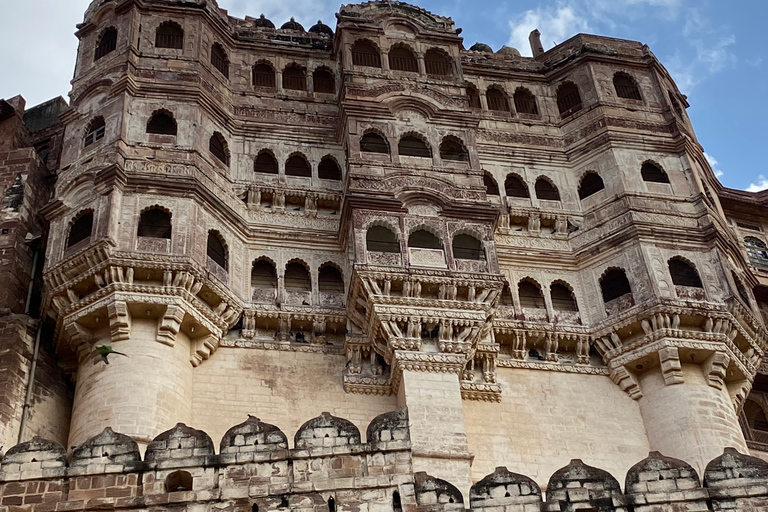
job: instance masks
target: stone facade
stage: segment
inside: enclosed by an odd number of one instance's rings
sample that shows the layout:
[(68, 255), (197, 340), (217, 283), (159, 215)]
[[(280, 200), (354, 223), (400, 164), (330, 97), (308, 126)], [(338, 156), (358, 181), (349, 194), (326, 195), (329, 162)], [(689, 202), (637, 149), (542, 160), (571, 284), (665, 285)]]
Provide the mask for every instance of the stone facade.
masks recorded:
[[(480, 43), (466, 49), (452, 20), (401, 2), (381, 1), (341, 6), (335, 29), (319, 22), (307, 30), (293, 19), (278, 28), (266, 17), (235, 19), (212, 0), (97, 0), (85, 12), (69, 106), (60, 98), (26, 111), (21, 97), (0, 102), (0, 184), (3, 188), (0, 287), (0, 438), (7, 448), (0, 467), (0, 512), (124, 509), (370, 511), (487, 509), (491, 512), (590, 510), (608, 511), (765, 510), (768, 495), (768, 368), (763, 367), (768, 305), (768, 195), (727, 190), (716, 180), (685, 112), (686, 100), (650, 49), (641, 43), (581, 34), (544, 53), (535, 30), (531, 35), (532, 59), (507, 46), (495, 53)], [(106, 344), (121, 352), (104, 364), (94, 349)]]

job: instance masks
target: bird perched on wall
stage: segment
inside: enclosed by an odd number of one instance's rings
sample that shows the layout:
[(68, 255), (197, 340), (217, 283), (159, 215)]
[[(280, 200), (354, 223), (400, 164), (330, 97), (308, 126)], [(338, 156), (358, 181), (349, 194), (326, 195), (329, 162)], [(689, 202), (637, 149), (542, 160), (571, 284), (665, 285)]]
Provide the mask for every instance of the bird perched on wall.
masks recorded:
[(107, 345), (95, 345), (95, 351), (98, 352), (105, 364), (109, 364), (108, 357), (111, 354), (115, 354), (124, 356), (128, 357), (126, 354), (113, 350), (111, 346)]

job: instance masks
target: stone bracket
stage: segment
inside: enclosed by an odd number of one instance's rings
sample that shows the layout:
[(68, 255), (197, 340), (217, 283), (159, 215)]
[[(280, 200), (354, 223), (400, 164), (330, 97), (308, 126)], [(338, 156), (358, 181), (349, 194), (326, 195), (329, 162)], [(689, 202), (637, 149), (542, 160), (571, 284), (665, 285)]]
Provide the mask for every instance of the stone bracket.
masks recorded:
[(157, 337), (157, 341), (172, 347), (175, 343), (177, 335), (186, 312), (181, 306), (171, 304), (167, 306), (165, 313), (158, 323)]
[(190, 361), (193, 367), (199, 366), (203, 361), (208, 359), (211, 355), (218, 347), (218, 340), (214, 335), (211, 334), (191, 340), (191, 346)]
[(638, 400), (643, 397), (643, 394), (636, 376), (623, 366), (619, 366), (612, 369), (610, 374), (611, 380), (630, 396), (633, 400)]
[(128, 340), (131, 335), (131, 316), (126, 302), (122, 301), (114, 301), (107, 305), (107, 310), (110, 324), (111, 338), (113, 342)]
[(702, 368), (709, 385), (717, 389), (722, 389), (725, 383), (726, 371), (731, 359), (727, 354), (720, 352), (716, 352), (708, 359), (704, 363)]
[(683, 374), (679, 356), (679, 351), (677, 347), (666, 347), (659, 349), (658, 354), (662, 373), (665, 383), (668, 385), (680, 384), (684, 382)]

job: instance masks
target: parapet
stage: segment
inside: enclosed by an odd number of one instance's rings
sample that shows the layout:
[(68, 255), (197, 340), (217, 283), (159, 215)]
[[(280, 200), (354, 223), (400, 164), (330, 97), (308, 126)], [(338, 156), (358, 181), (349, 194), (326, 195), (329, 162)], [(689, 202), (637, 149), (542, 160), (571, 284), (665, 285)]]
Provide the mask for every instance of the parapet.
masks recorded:
[(99, 434), (91, 438), (75, 449), (69, 471), (69, 475), (82, 475), (104, 473), (119, 473), (139, 470), (143, 465), (138, 445), (131, 437), (123, 434), (115, 433), (111, 428), (107, 427)]
[(430, 511), (431, 510), (464, 510), (464, 502), (462, 494), (455, 486), (444, 480), (430, 476), (425, 472), (416, 472), (414, 476), (416, 499), (420, 510)]
[(565, 467), (555, 472), (550, 479), (547, 488), (547, 510), (553, 509), (552, 505), (560, 506), (561, 502), (574, 504), (578, 503), (587, 504), (600, 510), (613, 510), (613, 507), (623, 505), (623, 497), (619, 482), (607, 471), (586, 465), (581, 459), (574, 459)]
[(2, 461), (2, 480), (24, 480), (36, 478), (51, 478), (64, 476), (66, 472), (67, 456), (64, 447), (57, 443), (36, 436), (30, 441), (19, 444), (9, 449)]
[(374, 418), (370, 423), (367, 429), (366, 436), (368, 442), (375, 446), (380, 446), (390, 448), (400, 447), (397, 444), (406, 444), (409, 439), (408, 415), (407, 408), (401, 407), (395, 411), (384, 413)]
[(149, 464), (159, 468), (195, 466), (204, 466), (213, 463), (215, 451), (213, 442), (207, 433), (189, 427), (182, 423), (178, 423), (175, 427), (158, 435), (148, 446), (144, 460)]
[(249, 415), (246, 421), (229, 429), (223, 437), (220, 443), (220, 459), (222, 463), (229, 463), (259, 460), (266, 454), (267, 461), (272, 453), (288, 450), (288, 440), (284, 433), (274, 425), (262, 422), (258, 418)]
[(629, 504), (634, 505), (639, 512), (648, 507), (668, 505), (681, 502), (694, 502), (706, 508), (707, 493), (701, 486), (700, 478), (692, 466), (680, 460), (664, 456), (656, 451), (652, 451), (647, 458), (639, 462), (628, 471), (625, 483), (625, 490)]
[(359, 445), (361, 441), (359, 429), (351, 422), (345, 419), (336, 417), (327, 412), (323, 412), (321, 415), (304, 423), (297, 432), (294, 439), (295, 448), (300, 449), (321, 448), (319, 447), (330, 448), (348, 445)]
[(472, 509), (479, 509), (488, 507), (529, 506), (542, 503), (542, 494), (540, 488), (532, 479), (526, 476), (510, 472), (506, 467), (497, 467), (494, 472), (473, 485), (470, 490), (470, 504)]

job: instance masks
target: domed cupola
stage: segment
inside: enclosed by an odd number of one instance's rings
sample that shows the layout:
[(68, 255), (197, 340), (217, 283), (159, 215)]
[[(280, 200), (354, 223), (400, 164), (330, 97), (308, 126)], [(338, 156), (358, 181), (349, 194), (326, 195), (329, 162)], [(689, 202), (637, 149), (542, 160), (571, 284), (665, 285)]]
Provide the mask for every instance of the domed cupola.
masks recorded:
[(318, 20), (317, 24), (313, 25), (309, 30), (310, 33), (320, 34), (327, 35), (332, 37), (334, 33), (332, 29), (328, 25), (323, 24), (321, 20)]
[(275, 29), (275, 24), (274, 26), (273, 22), (266, 18), (264, 14), (261, 14), (259, 18), (254, 21), (254, 26), (260, 28), (264, 28)]
[(298, 31), (305, 32), (304, 28), (300, 23), (296, 22), (294, 18), (292, 16), (289, 22), (284, 23), (281, 27), (281, 29), (286, 30), (293, 30)]
[(489, 53), (493, 53), (493, 52), (492, 48), (488, 45), (483, 43), (478, 42), (471, 46), (469, 50), (474, 52)]

